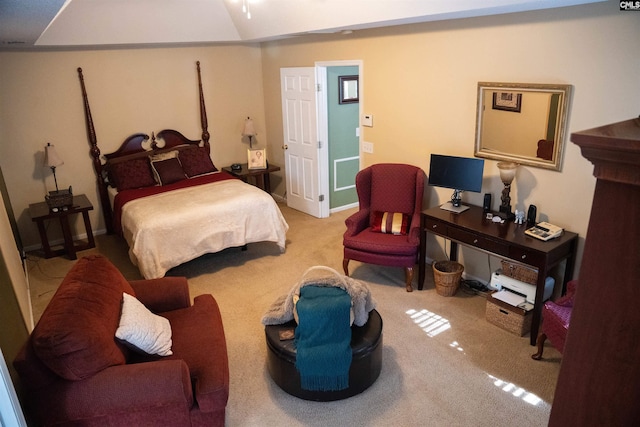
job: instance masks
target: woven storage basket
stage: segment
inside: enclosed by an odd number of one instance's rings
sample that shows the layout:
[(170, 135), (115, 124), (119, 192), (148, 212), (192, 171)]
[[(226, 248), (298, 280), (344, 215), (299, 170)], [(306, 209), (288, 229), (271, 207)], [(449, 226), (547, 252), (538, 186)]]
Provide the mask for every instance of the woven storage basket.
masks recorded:
[(464, 270), (464, 266), (454, 261), (438, 261), (433, 263), (434, 281), (437, 293), (442, 296), (446, 297), (455, 295), (459, 287), (461, 276)]
[(502, 271), (504, 275), (523, 282), (536, 285), (538, 276), (538, 270), (522, 265), (510, 262), (511, 261), (503, 260), (501, 262), (502, 267)]
[(486, 308), (486, 320), (491, 323), (507, 331), (519, 336), (523, 336), (531, 331), (532, 320), (532, 310), (527, 311), (521, 308), (512, 306), (500, 300), (494, 298), (488, 294)]
[(65, 190), (57, 192), (51, 191), (49, 195), (45, 196), (45, 199), (50, 209), (56, 208), (60, 208), (73, 205), (73, 195), (71, 192), (67, 192)]

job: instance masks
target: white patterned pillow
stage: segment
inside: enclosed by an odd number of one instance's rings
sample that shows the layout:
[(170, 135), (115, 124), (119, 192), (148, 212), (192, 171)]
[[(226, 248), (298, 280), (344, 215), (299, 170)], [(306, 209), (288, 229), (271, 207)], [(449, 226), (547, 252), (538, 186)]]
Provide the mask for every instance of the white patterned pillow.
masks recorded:
[(156, 354), (162, 356), (168, 356), (173, 354), (171, 349), (172, 343), (172, 333), (169, 321), (165, 318), (154, 314), (150, 311), (139, 301), (135, 297), (123, 292), (123, 297), (122, 312), (118, 329), (116, 331), (116, 338), (120, 339), (136, 349), (149, 354)]

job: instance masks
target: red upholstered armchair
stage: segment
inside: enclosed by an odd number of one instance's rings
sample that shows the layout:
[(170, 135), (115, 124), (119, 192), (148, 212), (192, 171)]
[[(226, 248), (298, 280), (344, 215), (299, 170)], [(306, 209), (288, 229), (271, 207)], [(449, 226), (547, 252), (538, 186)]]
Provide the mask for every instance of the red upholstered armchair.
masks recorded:
[[(345, 221), (347, 229), (343, 237), (344, 254), (343, 265), (344, 273), (348, 276), (348, 265), (350, 260), (379, 265), (402, 267), (405, 271), (405, 285), (408, 292), (412, 291), (413, 273), (419, 251), (420, 217), (422, 206), (424, 183), (424, 172), (418, 167), (405, 164), (375, 164), (359, 172), (356, 177), (356, 187), (359, 200), (359, 210)], [(390, 215), (395, 213), (400, 215)]]
[(551, 341), (552, 345), (561, 353), (563, 353), (566, 338), (570, 323), (570, 319), (576, 290), (578, 282), (574, 280), (567, 283), (567, 294), (556, 301), (548, 301), (543, 305), (541, 331), (538, 335), (536, 344), (538, 349), (537, 353), (531, 356), (535, 360), (541, 360), (544, 348), (544, 344), (547, 338)]
[[(36, 425), (113, 426), (141, 426), (160, 425), (183, 426), (224, 426), (229, 387), (229, 375), (226, 345), (221, 316), (217, 303), (211, 295), (199, 295), (191, 302), (186, 278), (172, 277), (128, 282), (106, 258), (96, 255), (82, 258), (71, 269), (52, 298), (30, 337), (14, 360), (14, 365), (20, 376), (23, 392), (22, 401), (26, 417)], [(133, 296), (148, 309), (170, 322), (172, 355), (162, 356), (144, 354), (133, 350), (115, 337), (124, 305), (123, 293)], [(141, 317), (134, 315), (132, 325), (136, 329), (144, 323)]]

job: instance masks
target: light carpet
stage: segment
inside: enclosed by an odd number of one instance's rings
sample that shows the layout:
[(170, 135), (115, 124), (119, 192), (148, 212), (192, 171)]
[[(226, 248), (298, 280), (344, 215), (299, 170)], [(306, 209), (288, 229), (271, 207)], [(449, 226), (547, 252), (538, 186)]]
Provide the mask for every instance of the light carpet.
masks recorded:
[[(302, 400), (284, 393), (270, 378), (265, 365), (267, 350), (260, 318), (275, 299), (289, 291), (309, 266), (327, 265), (341, 272), (344, 220), (353, 210), (336, 213), (325, 219), (317, 219), (280, 205), (282, 211), (290, 226), (285, 254), (273, 243), (250, 244), (247, 251), (232, 249), (205, 256), (171, 270), (168, 274), (188, 276), (192, 297), (202, 293), (213, 293), (221, 308), (228, 348), (230, 369), (230, 395), (227, 411), (227, 426), (362, 426), (417, 425), (442, 426), (502, 426), (517, 425), (542, 426), (547, 424), (560, 364), (560, 354), (547, 344), (542, 362), (529, 358), (535, 351), (527, 337), (518, 337), (485, 321), (485, 297), (461, 291), (453, 297), (441, 297), (434, 289), (432, 274), (428, 274), (424, 290), (407, 293), (404, 288), (404, 272), (399, 269), (350, 262), (351, 276), (369, 284), (383, 320), (383, 363), (380, 377), (368, 390), (351, 398), (334, 402), (314, 402)], [(34, 314), (37, 319), (64, 275), (74, 262), (61, 257), (46, 260), (30, 254), (28, 263)], [(139, 279), (141, 275), (128, 259), (126, 243), (117, 236), (97, 236), (97, 247), (79, 254), (102, 253), (109, 257), (129, 279)]]

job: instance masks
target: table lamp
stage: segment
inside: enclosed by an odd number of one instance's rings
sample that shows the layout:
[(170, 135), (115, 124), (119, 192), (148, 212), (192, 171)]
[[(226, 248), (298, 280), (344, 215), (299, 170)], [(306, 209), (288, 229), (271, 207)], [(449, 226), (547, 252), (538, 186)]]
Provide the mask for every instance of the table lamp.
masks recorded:
[(59, 192), (58, 187), (56, 175), (56, 167), (60, 166), (64, 164), (63, 160), (59, 156), (55, 148), (51, 143), (47, 143), (45, 147), (45, 152), (44, 165), (52, 170), (53, 175), (56, 188), (56, 192)]
[(515, 216), (511, 211), (510, 187), (515, 177), (516, 170), (518, 165), (512, 162), (499, 162), (496, 166), (499, 168), (501, 181), (503, 182), (504, 186), (501, 197), (501, 204), (498, 211), (502, 213), (506, 220), (513, 220)]
[(249, 138), (250, 148), (252, 148), (252, 139), (257, 133), (255, 130), (254, 124), (253, 120), (248, 117), (245, 121), (244, 128), (242, 134), (242, 136), (248, 136)]

